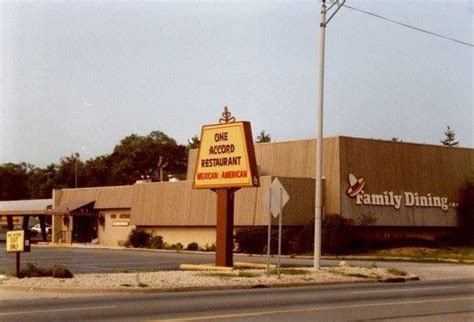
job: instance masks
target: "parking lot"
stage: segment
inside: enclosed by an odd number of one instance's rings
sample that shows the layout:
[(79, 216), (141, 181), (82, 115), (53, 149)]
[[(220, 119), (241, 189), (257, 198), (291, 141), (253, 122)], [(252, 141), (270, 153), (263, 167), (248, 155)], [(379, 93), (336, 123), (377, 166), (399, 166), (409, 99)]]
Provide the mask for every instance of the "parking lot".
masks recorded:
[[(158, 252), (152, 252), (132, 250), (114, 250), (98, 249), (76, 248), (39, 248), (33, 247), (29, 253), (21, 253), (21, 268), (25, 267), (28, 262), (40, 267), (51, 267), (55, 265), (61, 265), (66, 267), (74, 273), (124, 272), (166, 270), (170, 270), (177, 269), (181, 263), (205, 263), (214, 261), (214, 254), (206, 254), (202, 255), (192, 254)], [(0, 271), (5, 273), (14, 271), (15, 267), (15, 254), (8, 254), (4, 253), (0, 258)], [(1, 243), (0, 248), (5, 249), (5, 244)]]

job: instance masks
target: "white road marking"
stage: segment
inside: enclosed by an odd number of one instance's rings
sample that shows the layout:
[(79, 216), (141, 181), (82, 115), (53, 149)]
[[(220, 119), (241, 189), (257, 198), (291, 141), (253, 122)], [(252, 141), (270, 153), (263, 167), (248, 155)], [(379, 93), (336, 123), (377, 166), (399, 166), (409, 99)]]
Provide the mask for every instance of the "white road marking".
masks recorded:
[(54, 309), (43, 310), (25, 311), (8, 312), (4, 313), (0, 313), (0, 316), (15, 315), (41, 313), (59, 312), (74, 311), (90, 310), (107, 309), (112, 309), (118, 307), (116, 306), (97, 306), (95, 307), (88, 307), (74, 308)]
[(335, 309), (347, 309), (369, 307), (383, 306), (398, 305), (415, 304), (422, 303), (432, 303), (452, 301), (474, 300), (474, 297), (464, 297), (462, 298), (443, 299), (435, 300), (409, 301), (399, 302), (378, 303), (364, 304), (344, 305), (340, 305), (321, 307), (302, 309), (279, 310), (271, 311), (255, 312), (235, 314), (219, 315), (209, 316), (189, 317), (187, 318), (185, 317), (173, 319), (157, 320), (155, 321), (169, 321), (167, 322), (176, 321), (196, 321), (203, 320), (220, 319), (224, 319), (246, 317), (275, 314), (294, 313), (326, 310)]
[(399, 291), (415, 291), (424, 290), (443, 289), (448, 289), (457, 288), (453, 286), (443, 286), (441, 287), (435, 287), (415, 288), (409, 288), (399, 289), (379, 290), (357, 291), (352, 291), (351, 293), (355, 294), (374, 293), (394, 292)]

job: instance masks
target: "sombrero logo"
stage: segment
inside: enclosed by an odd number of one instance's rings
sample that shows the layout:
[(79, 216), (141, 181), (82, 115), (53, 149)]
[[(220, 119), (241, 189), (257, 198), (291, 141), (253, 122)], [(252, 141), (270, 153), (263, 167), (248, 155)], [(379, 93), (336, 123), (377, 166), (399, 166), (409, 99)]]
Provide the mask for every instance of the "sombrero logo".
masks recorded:
[(398, 210), (401, 206), (410, 207), (428, 207), (439, 208), (446, 211), (450, 208), (457, 208), (458, 204), (454, 202), (449, 202), (447, 197), (436, 196), (429, 193), (423, 195), (416, 192), (407, 192), (395, 193), (392, 191), (384, 191), (381, 193), (366, 193), (364, 189), (366, 185), (366, 180), (362, 177), (358, 178), (350, 172), (348, 176), (349, 186), (346, 192), (347, 196), (355, 200), (355, 205), (376, 206), (387, 206), (392, 207)]
[(354, 198), (356, 195), (360, 193), (365, 186), (365, 181), (363, 177), (357, 179), (351, 172), (348, 177), (350, 186), (347, 190), (346, 193), (350, 198)]

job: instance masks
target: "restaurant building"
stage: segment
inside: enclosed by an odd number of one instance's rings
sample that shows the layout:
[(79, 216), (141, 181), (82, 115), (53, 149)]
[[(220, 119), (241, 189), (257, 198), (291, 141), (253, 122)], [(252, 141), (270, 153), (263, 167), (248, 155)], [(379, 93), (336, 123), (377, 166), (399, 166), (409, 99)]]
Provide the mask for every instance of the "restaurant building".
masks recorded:
[[(433, 238), (448, 232), (454, 232), (458, 224), (457, 213), (460, 189), (468, 181), (474, 181), (474, 149), (356, 138), (339, 136), (323, 139), (324, 215), (338, 215), (352, 219), (356, 226), (362, 226), (371, 236)], [(201, 246), (214, 244), (216, 236), (216, 197), (213, 191), (191, 189), (197, 157), (197, 150), (190, 150), (188, 158), (187, 180), (176, 182), (153, 182), (141, 181), (129, 186), (82, 188), (53, 190), (52, 209), (43, 212), (52, 217), (52, 243), (90, 242), (94, 240), (103, 245), (116, 246), (124, 243), (132, 229), (139, 228), (161, 236), (168, 244), (197, 242)], [(278, 177), (291, 198), (283, 210), (283, 226), (301, 226), (310, 222), (314, 218), (315, 174), (315, 140), (296, 141), (256, 144), (255, 151), (260, 177), (260, 187), (241, 189), (235, 193), (234, 227), (263, 226), (268, 224), (269, 212), (264, 197), (273, 179)], [(2, 215), (8, 215), (8, 211), (3, 210)]]

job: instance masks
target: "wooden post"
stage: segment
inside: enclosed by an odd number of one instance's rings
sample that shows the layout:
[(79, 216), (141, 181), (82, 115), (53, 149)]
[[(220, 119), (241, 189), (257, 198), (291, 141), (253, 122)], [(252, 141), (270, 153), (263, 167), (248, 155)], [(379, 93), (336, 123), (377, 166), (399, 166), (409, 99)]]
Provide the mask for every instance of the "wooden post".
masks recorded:
[(216, 266), (233, 267), (233, 234), (234, 212), (234, 193), (239, 189), (216, 189), (217, 197), (217, 216), (216, 239)]
[(41, 230), (41, 233), (43, 241), (47, 241), (46, 224), (45, 219), (45, 215), (40, 215), (39, 218)]
[(17, 252), (16, 255), (16, 273), (18, 279), (20, 276), (20, 252)]
[(22, 229), (26, 231), (27, 229), (28, 231), (29, 215), (26, 215), (24, 216), (23, 217)]
[(8, 230), (12, 230), (14, 229), (13, 220), (13, 216), (8, 216), (7, 214), (6, 218), (7, 216), (7, 220)]

